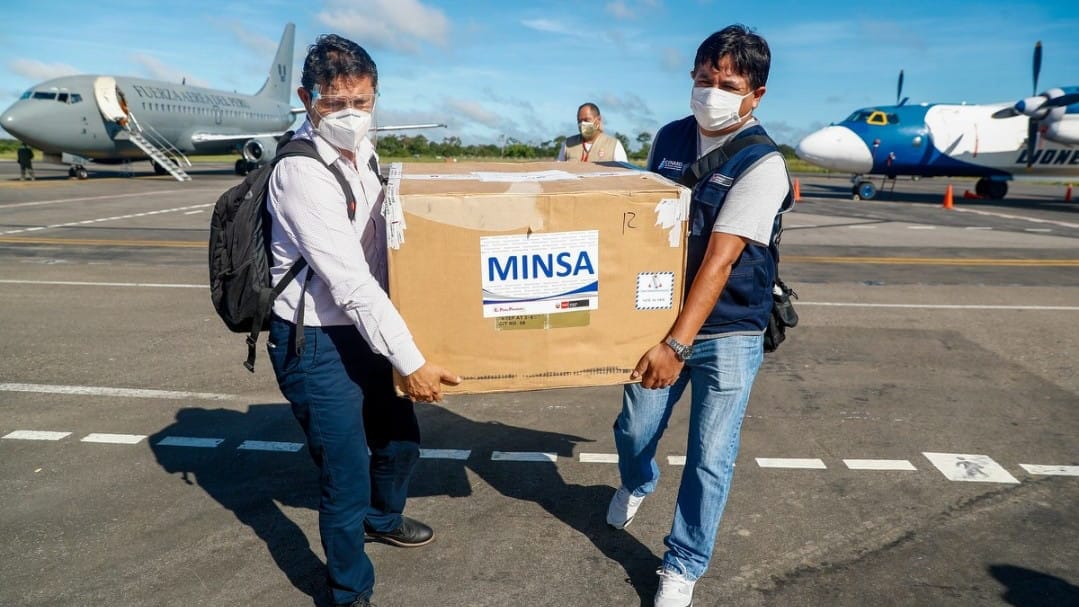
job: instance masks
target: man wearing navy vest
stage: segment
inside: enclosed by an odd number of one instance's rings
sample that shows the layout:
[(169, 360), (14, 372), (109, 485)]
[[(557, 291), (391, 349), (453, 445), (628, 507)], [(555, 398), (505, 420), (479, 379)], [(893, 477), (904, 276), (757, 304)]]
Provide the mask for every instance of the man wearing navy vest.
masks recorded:
[[(607, 523), (620, 530), (630, 523), (645, 497), (655, 490), (660, 472), (653, 458), (676, 401), (691, 387), (688, 449), (671, 530), (666, 540), (655, 603), (656, 607), (683, 607), (691, 605), (694, 584), (707, 570), (730, 486), (743, 417), (763, 355), (763, 334), (771, 311), (777, 254), (774, 242), (779, 230), (779, 213), (791, 207), (790, 183), (784, 160), (753, 114), (765, 94), (771, 53), (765, 40), (742, 25), (732, 25), (708, 37), (698, 48), (692, 72), (691, 115), (666, 125), (656, 134), (647, 168), (678, 182), (688, 166), (717, 148), (737, 150), (713, 170), (703, 173), (692, 189), (684, 305), (669, 333), (643, 355), (630, 377), (641, 382), (625, 386), (622, 410), (614, 425), (621, 485), (608, 507)], [(754, 136), (754, 144), (739, 147), (734, 141)]]

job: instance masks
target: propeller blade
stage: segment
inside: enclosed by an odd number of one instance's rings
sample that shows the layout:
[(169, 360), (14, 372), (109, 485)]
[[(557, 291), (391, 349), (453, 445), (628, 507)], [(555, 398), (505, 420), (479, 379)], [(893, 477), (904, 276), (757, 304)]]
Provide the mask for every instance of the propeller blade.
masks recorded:
[(1027, 167), (1028, 169), (1032, 167), (1034, 154), (1036, 145), (1039, 128), (1038, 121), (1032, 118), (1028, 122), (1027, 156)]
[(999, 110), (991, 115), (992, 118), (997, 119), (1009, 118), (1014, 117), (1020, 115), (1020, 113), (1014, 106), (1010, 106)]
[(1035, 46), (1033, 60), (1033, 95), (1037, 95), (1038, 81), (1039, 78), (1042, 60), (1042, 45), (1041, 41), (1038, 41)]
[(1074, 103), (1079, 103), (1079, 93), (1070, 93), (1072, 94), (1067, 94), (1057, 97), (1049, 99), (1042, 107), (1058, 107), (1070, 105)]
[(896, 105), (902, 105), (900, 101), (902, 94), (903, 85), (904, 77), (904, 71), (901, 69), (899, 73), (897, 86)]

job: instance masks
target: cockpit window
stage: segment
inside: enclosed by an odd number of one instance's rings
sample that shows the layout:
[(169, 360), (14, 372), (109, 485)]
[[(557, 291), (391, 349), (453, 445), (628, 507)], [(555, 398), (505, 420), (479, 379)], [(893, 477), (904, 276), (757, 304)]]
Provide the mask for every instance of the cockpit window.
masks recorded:
[(57, 100), (63, 103), (67, 103), (68, 101), (69, 94), (67, 93), (59, 93)]
[(899, 123), (899, 116), (895, 113), (887, 113), (880, 110), (858, 110), (851, 114), (846, 120), (846, 122), (861, 123), (866, 123), (872, 125), (887, 125)]
[(81, 94), (76, 93), (72, 93), (71, 95), (70, 102), (72, 104), (78, 103), (82, 101), (82, 98)]
[(22, 100), (29, 99), (32, 94), (32, 90), (28, 90), (22, 94), (19, 99)]
[(40, 99), (55, 100), (57, 96), (56, 92), (37, 91), (33, 93), (32, 97), (35, 99)]

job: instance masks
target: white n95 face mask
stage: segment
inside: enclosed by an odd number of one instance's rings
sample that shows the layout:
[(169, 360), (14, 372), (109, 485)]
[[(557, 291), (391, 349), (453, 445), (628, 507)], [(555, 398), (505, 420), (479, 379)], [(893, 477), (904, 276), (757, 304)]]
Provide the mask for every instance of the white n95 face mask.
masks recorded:
[(346, 150), (352, 152), (360, 148), (360, 144), (365, 138), (372, 122), (372, 113), (352, 108), (347, 108), (322, 117), (319, 124), (315, 130), (328, 142), (339, 149)]
[(712, 87), (693, 87), (691, 97), (690, 107), (700, 127), (709, 131), (718, 131), (735, 124), (744, 118), (739, 112), (742, 100), (754, 93), (740, 95)]

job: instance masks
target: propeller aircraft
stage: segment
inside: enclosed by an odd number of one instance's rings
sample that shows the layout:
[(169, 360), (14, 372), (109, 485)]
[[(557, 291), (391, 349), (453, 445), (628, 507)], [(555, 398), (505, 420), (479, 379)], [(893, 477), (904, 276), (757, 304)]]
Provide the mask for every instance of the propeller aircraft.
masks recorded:
[(979, 178), (974, 189), (979, 196), (1001, 200), (1007, 193), (1008, 181), (1018, 177), (1079, 178), (1079, 86), (1053, 88), (1038, 94), (1037, 88), (1042, 59), (1042, 44), (1035, 45), (1033, 65), (1033, 96), (1018, 101), (987, 104), (929, 104), (907, 105), (908, 98), (902, 98), (903, 72), (899, 73), (895, 105), (864, 108), (857, 110), (844, 120), (810, 134), (797, 143), (796, 153), (803, 160), (828, 169), (852, 173), (852, 194), (862, 199), (873, 199), (879, 190), (867, 176), (879, 175), (894, 181), (898, 176), (927, 177), (946, 176)]

